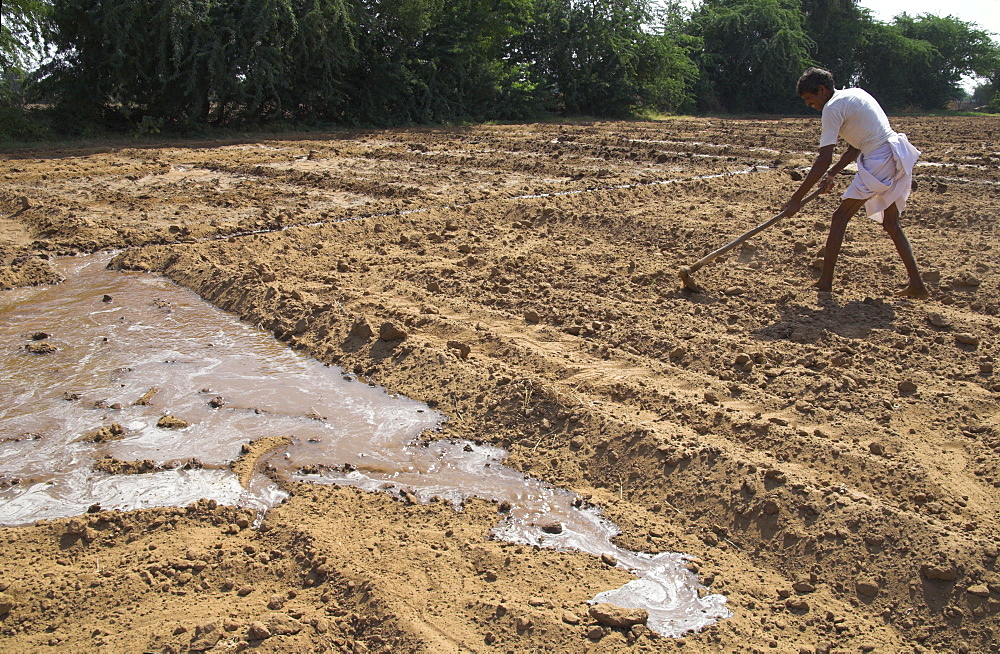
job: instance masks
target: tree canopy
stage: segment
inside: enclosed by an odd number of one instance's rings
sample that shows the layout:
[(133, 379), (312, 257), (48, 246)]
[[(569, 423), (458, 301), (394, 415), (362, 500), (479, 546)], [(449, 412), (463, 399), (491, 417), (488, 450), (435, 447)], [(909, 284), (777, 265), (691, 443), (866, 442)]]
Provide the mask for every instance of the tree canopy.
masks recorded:
[(948, 102), (963, 97), (962, 81), (965, 76), (989, 77), (991, 71), (997, 68), (998, 47), (985, 31), (951, 16), (942, 17), (927, 13), (917, 17), (903, 13), (895, 18), (893, 24), (871, 24), (866, 31), (864, 41), (859, 49), (863, 63), (858, 82), (892, 108), (942, 109)]
[(864, 41), (867, 27), (873, 24), (869, 10), (860, 7), (855, 0), (800, 0), (804, 17), (804, 29), (814, 44), (809, 55), (818, 65), (832, 72), (837, 80), (847, 83), (855, 83), (864, 64), (861, 58), (860, 47)]
[(985, 80), (976, 97), (994, 102), (1000, 68), (1000, 46), (982, 28), (950, 16), (900, 14), (890, 23), (878, 22), (854, 0), (704, 0), (691, 8), (677, 0), (345, 0), (3, 0), (0, 36), (0, 109), (22, 104), (29, 91), (73, 118), (66, 125), (100, 122), (136, 130), (205, 125), (248, 125), (287, 122), (388, 125), (566, 115), (625, 116), (641, 111), (797, 112), (805, 110), (793, 87), (803, 68), (815, 64), (832, 70), (839, 86), (860, 85), (874, 94), (887, 109), (937, 109), (964, 95), (961, 83), (969, 77)]
[(89, 116), (114, 110), (133, 123), (149, 118), (158, 122), (189, 123), (259, 122), (282, 117), (305, 117), (321, 113), (343, 93), (344, 72), (355, 53), (350, 27), (350, 6), (338, 0), (104, 0), (53, 0), (54, 43), (60, 56), (50, 70), (50, 83), (64, 103)]
[(0, 70), (9, 75), (14, 72), (22, 72), (30, 63), (31, 59), (43, 53), (45, 19), (48, 15), (49, 5), (45, 0), (4, 0), (0, 6)]
[(702, 82), (701, 99), (705, 108), (736, 112), (780, 111), (789, 109), (800, 102), (794, 93), (794, 85), (800, 74), (812, 62), (809, 52), (814, 43), (804, 30), (804, 18), (797, 0), (706, 0), (693, 16), (691, 31), (702, 40), (703, 46), (698, 56)]

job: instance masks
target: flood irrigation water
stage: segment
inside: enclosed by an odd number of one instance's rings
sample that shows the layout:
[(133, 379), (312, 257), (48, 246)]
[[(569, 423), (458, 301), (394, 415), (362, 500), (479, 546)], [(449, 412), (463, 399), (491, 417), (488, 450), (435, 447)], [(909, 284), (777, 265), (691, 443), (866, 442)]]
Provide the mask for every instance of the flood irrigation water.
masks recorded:
[(504, 450), (470, 441), (428, 440), (420, 435), (438, 428), (444, 418), (424, 405), (349, 378), (342, 371), (305, 356), (159, 276), (106, 270), (107, 255), (58, 260), (65, 283), (0, 292), (0, 524), (9, 526), (81, 514), (92, 508), (128, 510), (162, 506), (183, 506), (202, 498), (253, 509), (260, 515), (288, 497), (267, 475), (255, 474), (245, 488), (229, 467), (246, 443), (268, 437), (287, 437), (291, 443), (268, 459), (275, 472), (293, 481), (350, 485), (367, 490), (410, 494), (417, 502), (439, 497), (459, 509), (467, 497), (497, 501), (501, 517), (492, 537), (508, 541), (610, 556), (638, 577), (621, 588), (600, 593), (593, 601), (649, 611), (648, 626), (662, 635), (676, 636), (730, 616), (723, 596), (705, 593), (680, 553), (637, 553), (614, 546), (615, 526), (572, 493), (503, 466)]

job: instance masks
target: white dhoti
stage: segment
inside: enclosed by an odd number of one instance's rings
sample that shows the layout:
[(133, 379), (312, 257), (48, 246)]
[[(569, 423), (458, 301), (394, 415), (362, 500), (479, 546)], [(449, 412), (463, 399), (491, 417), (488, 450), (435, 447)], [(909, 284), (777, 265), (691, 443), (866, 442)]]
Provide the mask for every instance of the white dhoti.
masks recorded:
[(911, 188), (913, 167), (921, 153), (908, 140), (905, 134), (896, 133), (884, 144), (867, 154), (861, 154), (857, 160), (858, 171), (849, 187), (843, 195), (844, 199), (866, 199), (865, 207), (868, 216), (880, 224), (883, 220), (883, 211), (895, 203), (900, 213), (904, 210)]

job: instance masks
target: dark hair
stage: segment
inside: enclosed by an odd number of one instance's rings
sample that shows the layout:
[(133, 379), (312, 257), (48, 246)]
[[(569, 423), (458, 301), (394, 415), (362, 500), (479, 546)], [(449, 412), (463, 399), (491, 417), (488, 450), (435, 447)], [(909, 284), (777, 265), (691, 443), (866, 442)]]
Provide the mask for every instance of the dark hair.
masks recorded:
[(810, 67), (803, 72), (798, 81), (796, 87), (796, 91), (800, 96), (803, 92), (818, 93), (820, 86), (825, 86), (831, 91), (835, 90), (833, 74), (830, 71), (815, 67)]

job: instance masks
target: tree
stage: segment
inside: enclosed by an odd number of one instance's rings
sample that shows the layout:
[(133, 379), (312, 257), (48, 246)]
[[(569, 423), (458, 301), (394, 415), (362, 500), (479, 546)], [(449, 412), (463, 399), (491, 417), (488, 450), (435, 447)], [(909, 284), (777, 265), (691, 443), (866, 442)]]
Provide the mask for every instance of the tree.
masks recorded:
[(25, 108), (33, 81), (31, 76), (34, 68), (38, 67), (47, 55), (45, 45), (46, 23), (49, 6), (47, 0), (1, 0), (0, 5), (0, 140), (36, 138), (44, 131), (43, 127), (28, 117)]
[(935, 55), (934, 49), (929, 43), (905, 37), (894, 26), (882, 23), (873, 23), (866, 33), (866, 38), (860, 52), (863, 63), (858, 85), (875, 95), (885, 109), (904, 109), (917, 106), (916, 101), (931, 72)]
[(349, 119), (359, 122), (393, 124), (523, 116), (526, 104), (525, 74), (510, 52), (510, 42), (522, 32), (530, 11), (530, 0), (362, 0), (355, 5), (360, 65), (350, 74)]
[(998, 45), (992, 41), (988, 33), (973, 23), (963, 21), (953, 16), (942, 17), (927, 13), (915, 18), (904, 12), (895, 18), (894, 24), (904, 36), (925, 41), (933, 45), (938, 51), (941, 75), (958, 82), (963, 75), (971, 74), (987, 76), (997, 63)]
[(661, 22), (659, 34), (645, 28), (654, 17), (648, 0), (535, 0), (531, 22), (514, 47), (515, 56), (530, 72), (530, 77), (551, 110), (565, 114), (585, 114), (607, 116), (623, 116), (641, 107), (673, 109), (684, 104), (690, 96), (689, 89), (695, 70), (688, 54), (689, 45), (676, 38), (673, 19), (666, 14), (659, 15), (661, 20), (669, 19), (671, 32)]
[(778, 112), (799, 110), (801, 104), (794, 92), (795, 84), (802, 71), (812, 63), (809, 53), (814, 44), (804, 30), (804, 19), (798, 0), (706, 0), (694, 14), (691, 25), (692, 34), (704, 40), (699, 62), (700, 73), (699, 104), (703, 109), (733, 112)]
[(0, 6), (0, 69), (6, 73), (13, 71), (23, 72), (30, 64), (31, 60), (44, 55), (44, 27), (50, 4), (44, 0), (4, 0)]
[(983, 101), (987, 108), (991, 113), (1000, 113), (1000, 57), (998, 57), (996, 63), (992, 66), (990, 71), (987, 76), (989, 80), (976, 89), (982, 88)]
[(997, 66), (999, 48), (982, 29), (951, 16), (941, 17), (930, 14), (914, 17), (904, 13), (895, 18), (892, 25), (876, 23), (869, 26), (861, 51), (863, 64), (859, 83), (878, 97), (889, 108), (906, 108), (937, 109), (944, 108), (948, 102), (965, 96), (960, 85), (963, 77), (969, 75), (987, 77)]
[(24, 88), (28, 73), (31, 68), (36, 67), (45, 56), (45, 34), (46, 20), (50, 6), (45, 0), (4, 0), (0, 6), (0, 79), (0, 107), (8, 108), (7, 117), (8, 121), (20, 113), (24, 100)]
[(61, 95), (62, 104), (78, 115), (97, 117), (112, 110), (132, 124), (251, 123), (322, 112), (338, 102), (343, 68), (352, 64), (354, 49), (346, 0), (53, 0), (54, 45), (58, 48), (58, 60), (49, 70), (52, 82)]
[(650, 43), (652, 47), (660, 51), (658, 57), (644, 57), (655, 70), (648, 75), (647, 103), (651, 108), (667, 112), (690, 111), (696, 106), (694, 93), (698, 78), (698, 69), (693, 56), (703, 48), (702, 40), (687, 33), (687, 25), (691, 18), (691, 12), (681, 0), (667, 0), (658, 4), (652, 15), (652, 32), (658, 36)]
[(838, 83), (843, 86), (851, 86), (856, 80), (861, 68), (861, 62), (858, 56), (859, 50), (864, 40), (866, 26), (872, 22), (870, 11), (859, 6), (857, 0), (800, 0), (804, 17), (804, 30), (815, 45), (809, 52), (818, 65), (831, 71)]
[(971, 98), (972, 103), (977, 107), (987, 107), (993, 99), (996, 93), (996, 88), (992, 82), (986, 82), (977, 85), (974, 89)]

